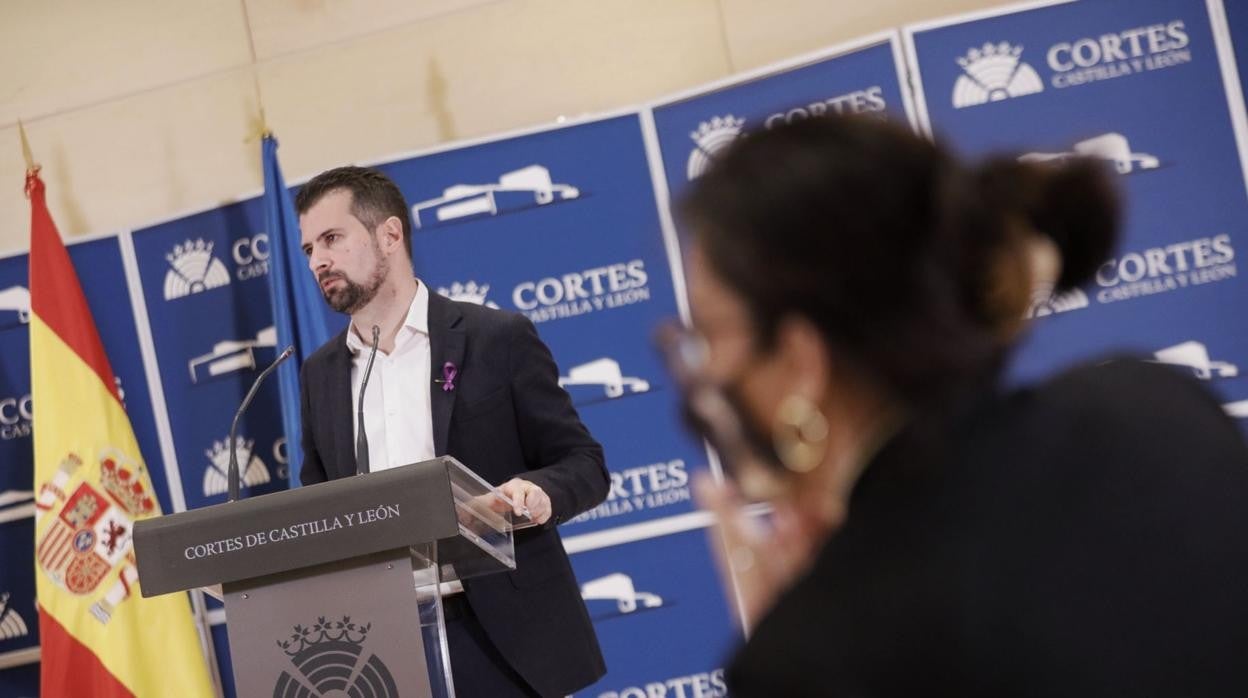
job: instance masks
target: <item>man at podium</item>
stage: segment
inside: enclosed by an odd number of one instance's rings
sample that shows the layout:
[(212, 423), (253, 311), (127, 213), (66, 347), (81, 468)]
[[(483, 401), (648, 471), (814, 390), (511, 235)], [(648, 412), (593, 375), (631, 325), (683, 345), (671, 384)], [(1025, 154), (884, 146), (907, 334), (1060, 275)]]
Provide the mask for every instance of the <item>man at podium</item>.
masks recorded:
[(396, 185), (382, 173), (368, 168), (340, 167), (318, 175), (303, 187), (297, 198), (303, 250), (327, 303), (336, 311), (350, 315), (349, 327), (310, 355), (301, 370), (302, 444), (304, 455), (300, 480), (306, 485), (450, 455), (499, 488), (541, 526), (515, 534), (516, 571), (447, 585), (444, 592), (453, 681), (460, 696), (563, 696), (592, 683), (605, 673), (605, 664), (556, 525), (605, 500), (609, 480), (600, 446), (581, 422), (566, 392), (558, 384), (557, 365), (530, 321), (522, 315), (442, 298), (413, 276), (409, 207)]

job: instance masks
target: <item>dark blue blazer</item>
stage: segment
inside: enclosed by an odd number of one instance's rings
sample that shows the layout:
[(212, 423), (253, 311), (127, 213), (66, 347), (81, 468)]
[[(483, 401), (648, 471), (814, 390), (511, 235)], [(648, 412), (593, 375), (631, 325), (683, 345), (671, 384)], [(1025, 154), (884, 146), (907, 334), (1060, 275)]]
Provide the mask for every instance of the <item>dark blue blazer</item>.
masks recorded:
[[(442, 378), (442, 366), (449, 361), (458, 368), (454, 389), (446, 392), (439, 383), (430, 386), (435, 455), (452, 455), (496, 487), (517, 475), (540, 485), (552, 499), (554, 517), (548, 525), (519, 532), (515, 541), (517, 571), (467, 580), (464, 585), (471, 606), (488, 635), (514, 669), (543, 695), (567, 695), (599, 679), (605, 672), (605, 663), (556, 525), (604, 501), (610, 485), (601, 447), (581, 422), (565, 390), (559, 386), (557, 365), (530, 321), (522, 315), (454, 301), (430, 293), (429, 320), (432, 378)], [(301, 368), (302, 445), (304, 456), (300, 478), (304, 486), (355, 475), (351, 376), (352, 356), (345, 343), (345, 330), (311, 355)]]

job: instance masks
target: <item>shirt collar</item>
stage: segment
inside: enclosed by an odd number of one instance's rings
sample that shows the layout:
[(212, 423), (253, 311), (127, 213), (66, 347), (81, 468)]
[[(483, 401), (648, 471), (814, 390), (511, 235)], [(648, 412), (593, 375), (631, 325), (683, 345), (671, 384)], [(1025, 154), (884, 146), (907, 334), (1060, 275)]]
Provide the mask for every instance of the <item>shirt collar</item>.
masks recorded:
[[(402, 327), (428, 336), (428, 323), (429, 293), (427, 284), (417, 279), (418, 287), (415, 295), (409, 307)], [(356, 330), (353, 322), (346, 333), (346, 345), (351, 354), (357, 354), (362, 350), (370, 348), (371, 344), (361, 339)], [(402, 328), (399, 334), (402, 335)]]

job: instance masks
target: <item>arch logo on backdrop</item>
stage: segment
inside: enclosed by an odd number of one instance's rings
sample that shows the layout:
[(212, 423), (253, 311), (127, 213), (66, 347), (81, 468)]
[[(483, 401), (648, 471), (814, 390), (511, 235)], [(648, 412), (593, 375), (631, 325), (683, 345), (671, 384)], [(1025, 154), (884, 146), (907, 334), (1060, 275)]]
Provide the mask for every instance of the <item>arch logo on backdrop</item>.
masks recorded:
[[(761, 127), (768, 130), (779, 124), (797, 121), (826, 114), (884, 114), (887, 107), (884, 96), (884, 86), (873, 85), (865, 88), (776, 111), (761, 119)], [(689, 134), (694, 143), (686, 164), (686, 178), (691, 181), (700, 176), (712, 163), (717, 156), (737, 139), (745, 134), (747, 120), (728, 114), (714, 116), (699, 123), (696, 129)]]
[(2, 592), (0, 596), (0, 641), (23, 637), (29, 634), (29, 629), (25, 621), (17, 611), (9, 606), (10, 592)]
[[(1192, 60), (1191, 52), (1187, 50), (1190, 40), (1183, 20), (1175, 19), (1168, 22), (1134, 27), (1093, 37), (1079, 37), (1052, 44), (1045, 53), (1045, 66), (1051, 71), (1047, 83), (1057, 90), (1185, 64)], [(964, 108), (1044, 92), (1045, 85), (1036, 69), (1022, 58), (1024, 45), (1001, 41), (971, 48), (956, 60), (962, 71), (954, 83), (951, 97), (954, 108)]]

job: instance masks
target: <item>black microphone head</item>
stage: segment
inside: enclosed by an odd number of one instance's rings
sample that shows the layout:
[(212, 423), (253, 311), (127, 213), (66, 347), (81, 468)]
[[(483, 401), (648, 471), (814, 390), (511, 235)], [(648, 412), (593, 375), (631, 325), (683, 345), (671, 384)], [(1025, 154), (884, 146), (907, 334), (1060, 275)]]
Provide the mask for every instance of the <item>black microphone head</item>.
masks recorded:
[(372, 340), (373, 344), (379, 343), (379, 339), (380, 329), (378, 325), (372, 325)]
[(293, 345), (289, 345), (279, 356), (277, 360), (282, 361), (288, 358), (293, 354), (294, 350)]

